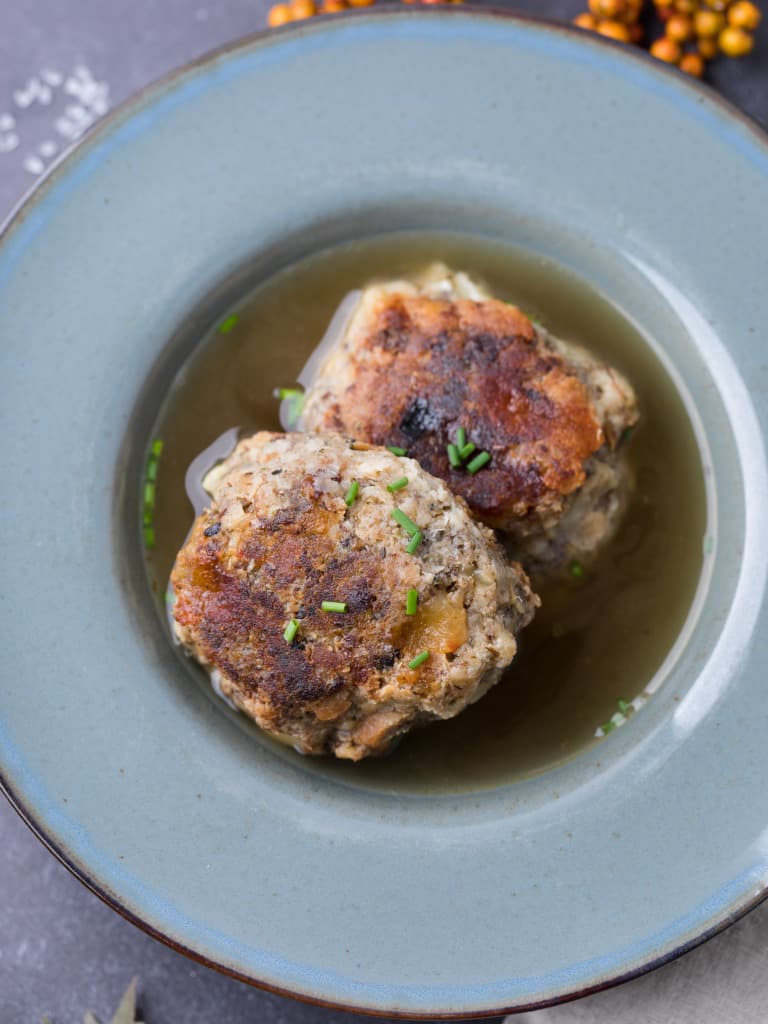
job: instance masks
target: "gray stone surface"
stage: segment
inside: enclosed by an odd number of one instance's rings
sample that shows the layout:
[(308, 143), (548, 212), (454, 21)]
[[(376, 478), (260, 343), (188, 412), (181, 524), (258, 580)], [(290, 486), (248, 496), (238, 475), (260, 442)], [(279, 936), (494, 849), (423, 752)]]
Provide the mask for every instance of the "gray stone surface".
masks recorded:
[[(188, 960), (135, 929), (88, 892), (45, 850), (5, 801), (0, 800), (0, 1024), (29, 1024), (49, 1013), (56, 1024), (75, 1024), (89, 1007), (107, 1020), (133, 975), (140, 977), (140, 1006), (148, 1024), (242, 1024), (326, 1024), (361, 1021), (365, 1018), (307, 1006), (253, 989)], [(0, 5), (0, 220), (12, 208), (81, 125), (172, 68), (208, 50), (265, 26), (266, 0), (227, 0), (218, 4), (193, 0), (5, 0)], [(607, 993), (573, 1006), (524, 1016), (534, 1024), (548, 1020), (639, 1022), (717, 1021), (721, 1024), (747, 1024), (764, 1020), (768, 989), (762, 968), (768, 949), (768, 908), (763, 907), (735, 929), (684, 959), (615, 993)], [(714, 86), (754, 118), (768, 126), (768, 25), (762, 27), (757, 52), (742, 62), (721, 62), (709, 76)], [(519, 0), (516, 9), (557, 18), (568, 18), (586, 5), (578, 0)]]

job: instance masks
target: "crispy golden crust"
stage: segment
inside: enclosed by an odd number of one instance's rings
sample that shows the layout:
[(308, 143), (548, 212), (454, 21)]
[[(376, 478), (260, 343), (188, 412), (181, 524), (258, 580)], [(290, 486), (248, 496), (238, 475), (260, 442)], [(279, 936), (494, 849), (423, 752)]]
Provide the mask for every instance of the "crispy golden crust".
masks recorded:
[[(415, 463), (376, 449), (355, 450), (341, 437), (261, 434), (242, 441), (219, 474), (211, 507), (199, 517), (178, 557), (170, 580), (176, 597), (173, 612), (179, 637), (202, 664), (218, 673), (222, 692), (263, 727), (309, 753), (331, 752), (354, 759), (387, 749), (393, 738), (418, 722), (454, 714), (488, 688), (515, 653), (515, 632), (530, 619), (537, 602), (520, 567), (507, 561), (489, 531), (474, 523), (442, 484), (423, 473)], [(406, 553), (407, 536), (391, 516), (393, 506), (403, 507), (425, 530), (419, 554)], [(418, 614), (406, 616), (405, 599), (409, 588), (419, 591)], [(409, 487), (393, 496), (385, 485), (406, 472)], [(345, 601), (348, 611), (342, 615), (321, 611), (323, 601)], [(301, 625), (293, 644), (282, 637), (287, 622), (295, 617)], [(407, 665), (422, 649), (430, 649), (431, 658), (416, 671)], [(359, 496), (350, 508), (343, 498), (352, 479), (359, 483)]]
[[(585, 461), (605, 443), (605, 436), (586, 384), (557, 350), (540, 339), (530, 321), (518, 309), (500, 301), (454, 301), (371, 289), (368, 306), (356, 319), (344, 344), (345, 368), (341, 376), (336, 365), (320, 378), (310, 393), (303, 416), (302, 430), (334, 430), (379, 444), (403, 446), (429, 472), (441, 478), (489, 525), (523, 532), (561, 510), (565, 500), (585, 482)], [(492, 463), (475, 475), (451, 468), (445, 447), (463, 425), (473, 443), (492, 454)]]

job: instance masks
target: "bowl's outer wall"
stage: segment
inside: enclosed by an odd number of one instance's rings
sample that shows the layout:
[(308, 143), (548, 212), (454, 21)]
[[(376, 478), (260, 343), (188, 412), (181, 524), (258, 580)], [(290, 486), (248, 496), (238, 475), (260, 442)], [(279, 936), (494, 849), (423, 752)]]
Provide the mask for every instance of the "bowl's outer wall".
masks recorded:
[[(768, 269), (768, 152), (762, 139), (700, 91), (648, 63), (569, 32), (485, 15), (401, 14), (311, 25), (237, 48), (164, 83), (113, 119), (57, 171), (8, 232), (0, 251), (0, 424), (5, 440), (3, 495), (7, 531), (0, 639), (6, 658), (0, 712), (3, 777), (19, 802), (94, 886), (158, 932), (235, 972), (310, 998), (386, 1012), (459, 1015), (545, 1001), (627, 974), (686, 945), (760, 896), (768, 873), (766, 762), (765, 538), (766, 314), (763, 295)], [(707, 440), (715, 543), (696, 622), (653, 703), (598, 749), (539, 779), (468, 797), (406, 797), (332, 785), (248, 739), (186, 681), (147, 604), (132, 513), (141, 448), (167, 340), (202, 296), (248, 261), (288, 259), (294, 243), (305, 250), (357, 232), (423, 224), (497, 233), (569, 264), (608, 293), (648, 331), (693, 398)]]

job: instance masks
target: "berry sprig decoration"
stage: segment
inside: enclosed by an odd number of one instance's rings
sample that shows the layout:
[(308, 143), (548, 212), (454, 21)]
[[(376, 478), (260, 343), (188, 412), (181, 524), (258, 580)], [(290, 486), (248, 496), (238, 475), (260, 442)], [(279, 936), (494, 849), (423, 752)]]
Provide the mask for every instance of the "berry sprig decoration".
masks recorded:
[(663, 34), (648, 45), (650, 54), (661, 61), (674, 65), (684, 72), (698, 78), (703, 77), (707, 62), (722, 54), (728, 57), (742, 57), (750, 53), (754, 46), (754, 32), (760, 24), (762, 15), (758, 6), (750, 0), (653, 0), (652, 5), (642, 0), (588, 0), (589, 9), (573, 18), (575, 25), (617, 40), (641, 45), (645, 42), (643, 23), (651, 5), (663, 27)]
[[(293, 21), (297, 21), (323, 14), (332, 14), (351, 9), (367, 7), (374, 4), (375, 0), (314, 0), (289, 0), (289, 2), (278, 2), (269, 9), (267, 21), (270, 27), (276, 27)], [(457, 5), (465, 0), (418, 0), (418, 2), (429, 4), (452, 3)], [(413, 3), (417, 0), (403, 0), (407, 3)]]
[[(754, 33), (763, 17), (758, 6), (750, 0), (588, 0), (588, 9), (573, 19), (575, 25), (624, 43), (646, 45), (646, 26), (652, 19), (653, 9), (663, 28), (663, 34), (648, 44), (649, 54), (662, 61), (674, 65), (687, 74), (700, 78), (704, 75), (707, 62), (719, 56), (741, 57), (750, 53), (755, 45)], [(269, 9), (267, 21), (271, 28), (316, 16), (372, 6), (375, 0), (282, 0)], [(460, 4), (465, 0), (402, 0), (406, 3), (441, 4)]]

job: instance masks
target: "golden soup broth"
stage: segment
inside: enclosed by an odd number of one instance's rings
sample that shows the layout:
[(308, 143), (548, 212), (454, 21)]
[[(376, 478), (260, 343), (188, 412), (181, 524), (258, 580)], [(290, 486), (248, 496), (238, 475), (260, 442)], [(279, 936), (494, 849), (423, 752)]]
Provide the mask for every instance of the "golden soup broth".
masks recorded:
[(619, 533), (580, 579), (567, 573), (555, 581), (532, 581), (544, 604), (522, 635), (518, 657), (487, 696), (454, 719), (413, 731), (388, 757), (355, 764), (312, 759), (312, 767), (346, 780), (388, 789), (461, 790), (497, 785), (550, 768), (599, 741), (596, 731), (618, 711), (618, 702), (641, 696), (680, 632), (691, 604), (701, 569), (706, 517), (706, 498), (700, 454), (686, 410), (674, 385), (638, 331), (609, 302), (569, 272), (537, 255), (495, 241), (444, 233), (402, 233), (356, 241), (306, 258), (261, 283), (236, 309), (238, 321), (228, 334), (212, 330), (178, 373), (153, 435), (165, 441), (158, 474), (154, 525), (157, 544), (146, 558), (154, 590), (162, 595), (177, 551), (191, 526), (192, 511), (184, 489), (184, 474), (191, 460), (225, 430), (237, 425), (243, 433), (280, 428), (274, 388), (292, 385), (344, 295), (374, 278), (406, 277), (438, 259), (484, 281), (497, 297), (514, 302), (558, 336), (580, 343), (628, 374), (639, 396), (641, 421), (627, 444), (637, 486)]

